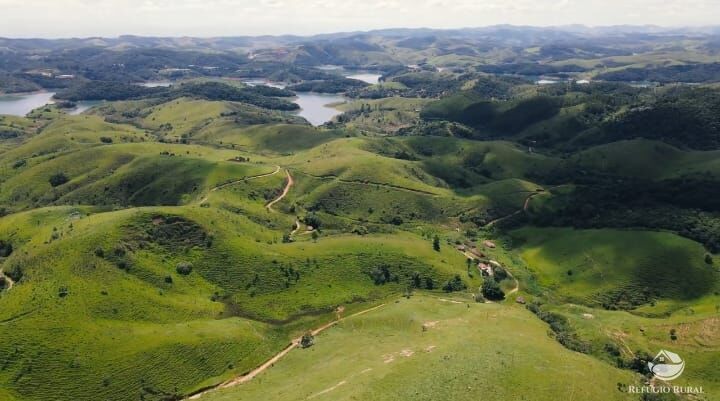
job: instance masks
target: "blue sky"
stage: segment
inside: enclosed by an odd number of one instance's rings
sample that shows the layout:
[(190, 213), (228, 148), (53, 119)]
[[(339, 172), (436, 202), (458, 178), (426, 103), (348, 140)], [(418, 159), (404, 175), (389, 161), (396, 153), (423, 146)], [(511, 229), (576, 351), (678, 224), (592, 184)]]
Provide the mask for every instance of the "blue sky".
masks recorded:
[(217, 36), (279, 34), (307, 34), (395, 27), (420, 27), (443, 28), (470, 27), (500, 24), (535, 25), (540, 26), (573, 24), (600, 25), (632, 24), (637, 25), (652, 24), (668, 26), (692, 26), (720, 24), (720, 0), (303, 0), (0, 0), (0, 36), (29, 37), (115, 36), (125, 34), (181, 36)]

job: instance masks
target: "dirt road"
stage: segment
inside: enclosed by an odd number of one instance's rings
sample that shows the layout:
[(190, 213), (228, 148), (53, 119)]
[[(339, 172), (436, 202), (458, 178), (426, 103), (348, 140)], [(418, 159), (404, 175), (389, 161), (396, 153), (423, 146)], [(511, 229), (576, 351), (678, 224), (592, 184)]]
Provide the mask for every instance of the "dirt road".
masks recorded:
[(199, 202), (199, 204), (203, 204), (208, 200), (210, 193), (244, 181), (257, 179), (274, 175), (278, 173), (281, 169), (280, 165), (276, 167), (275, 171), (268, 173), (252, 176), (245, 177), (227, 182), (223, 184), (217, 186), (210, 189), (209, 193), (204, 196)]
[(543, 192), (532, 192), (525, 200), (522, 208), (510, 214), (493, 220), (487, 223), (483, 228), (489, 228), (501, 221), (516, 215), (527, 211), (529, 207), (530, 202), (532, 198), (542, 193)]
[(15, 283), (10, 277), (5, 274), (3, 270), (0, 270), (0, 277), (3, 277), (5, 280), (7, 286), (5, 289), (5, 290), (9, 290), (13, 287)]
[(290, 232), (289, 236), (291, 237), (297, 233), (301, 227), (301, 225), (300, 221), (296, 219), (293, 230)]
[[(187, 398), (192, 400), (201, 398), (205, 394), (218, 389), (231, 387), (248, 382), (255, 377), (272, 366), (284, 357), (291, 351), (299, 346), (302, 336), (292, 340), (290, 344), (258, 367), (246, 374), (242, 375), (209, 389), (200, 392)], [(367, 309), (366, 309), (345, 317), (340, 317), (311, 331), (312, 335), (315, 336), (346, 319), (362, 315), (378, 309), (387, 304), (381, 304)]]
[(287, 178), (287, 182), (285, 187), (282, 192), (281, 195), (267, 204), (266, 207), (268, 211), (272, 211), (272, 206), (274, 205), (286, 197), (290, 189), (294, 184), (294, 182), (293, 178), (290, 173), (289, 170), (286, 169)]

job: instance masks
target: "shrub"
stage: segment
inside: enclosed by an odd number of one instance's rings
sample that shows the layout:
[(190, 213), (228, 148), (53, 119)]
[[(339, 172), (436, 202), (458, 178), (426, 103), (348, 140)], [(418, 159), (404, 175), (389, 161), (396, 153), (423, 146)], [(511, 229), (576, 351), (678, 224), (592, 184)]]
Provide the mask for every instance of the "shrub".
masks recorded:
[(416, 288), (420, 288), (422, 283), (422, 281), (419, 273), (417, 272), (413, 272), (411, 277), (411, 281), (412, 287)]
[(52, 187), (56, 187), (64, 184), (68, 182), (70, 180), (69, 179), (64, 173), (60, 172), (53, 175), (49, 178), (49, 182)]
[(489, 279), (489, 278), (484, 281), (482, 286), (481, 291), (483, 295), (486, 299), (499, 301), (504, 299), (505, 295), (504, 293), (498, 284), (494, 279)]
[(461, 291), (467, 288), (466, 284), (464, 283), (459, 275), (454, 275), (453, 279), (449, 280), (444, 284), (443, 289), (446, 293), (447, 292)]
[(105, 256), (103, 248), (99, 247), (97, 248), (96, 248), (94, 252), (95, 256), (102, 258)]
[(0, 241), (0, 257), (8, 257), (13, 252), (13, 248), (11, 244), (8, 242), (1, 240)]
[(439, 252), (440, 250), (440, 239), (436, 234), (433, 239), (433, 248), (434, 250)]
[(641, 374), (645, 375), (649, 375), (650, 371), (647, 363), (653, 360), (652, 356), (643, 351), (636, 351), (634, 356), (631, 360), (625, 363), (623, 367), (633, 370)]
[(115, 255), (116, 256), (121, 257), (125, 255), (126, 253), (125, 249), (121, 246), (123, 245), (117, 245), (114, 249), (113, 251)]
[(108, 144), (113, 143), (113, 139), (110, 137), (102, 136), (104, 137), (100, 137), (100, 142)]
[(20, 160), (15, 161), (12, 166), (13, 169), (18, 169), (26, 165), (27, 163), (28, 162), (24, 159), (20, 159)]
[(306, 332), (302, 337), (300, 343), (300, 347), (303, 348), (307, 348), (313, 345), (314, 343), (314, 337), (312, 333), (310, 332)]
[(432, 277), (426, 277), (425, 280), (425, 288), (429, 290), (433, 290), (435, 287), (435, 283)]
[(369, 274), (373, 281), (377, 285), (383, 285), (389, 282), (398, 282), (399, 280), (398, 276), (390, 272), (388, 266), (384, 265), (383, 266), (377, 267), (371, 270)]
[(177, 273), (183, 275), (189, 275), (192, 271), (193, 267), (191, 263), (189, 262), (182, 262), (178, 264), (177, 263), (176, 269)]
[(540, 304), (536, 303), (531, 303), (525, 307), (538, 316), (542, 320), (550, 326), (550, 328), (555, 335), (555, 339), (564, 346), (569, 349), (577, 352), (586, 353), (592, 352), (592, 347), (590, 343), (580, 339), (565, 316), (557, 313), (543, 311)]
[(19, 265), (14, 265), (9, 268), (10, 269), (5, 269), (5, 275), (15, 282), (18, 282), (23, 278), (24, 274), (23, 268)]
[(311, 226), (317, 230), (318, 229), (322, 226), (322, 222), (318, 216), (314, 213), (310, 213), (304, 217), (304, 223), (309, 226)]
[(499, 282), (504, 280), (508, 278), (509, 276), (507, 272), (504, 268), (500, 267), (495, 267), (494, 272), (494, 276), (496, 281)]

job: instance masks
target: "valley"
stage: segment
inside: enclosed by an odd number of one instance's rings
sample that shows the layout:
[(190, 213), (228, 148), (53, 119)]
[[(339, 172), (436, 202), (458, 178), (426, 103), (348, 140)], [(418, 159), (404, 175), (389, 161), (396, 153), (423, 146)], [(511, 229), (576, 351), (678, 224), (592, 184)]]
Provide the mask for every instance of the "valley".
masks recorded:
[[(517, 27), (497, 30), (375, 32), (302, 38), (258, 37), (247, 50), (240, 39), (115, 38), (90, 47), (81, 39), (53, 42), (0, 39), (0, 89), (17, 94), (0, 96), (0, 401), (108, 400), (112, 401), (239, 400), (556, 400), (559, 396), (585, 400), (720, 400), (720, 193), (720, 76), (713, 74), (714, 35), (697, 33), (579, 32), (537, 28), (532, 35)], [(670, 384), (655, 378), (647, 366), (661, 349), (679, 353), (687, 364), (682, 376)], [(703, 387), (703, 394), (636, 394), (628, 388), (649, 385)], [(684, 68), (655, 65), (667, 59)]]

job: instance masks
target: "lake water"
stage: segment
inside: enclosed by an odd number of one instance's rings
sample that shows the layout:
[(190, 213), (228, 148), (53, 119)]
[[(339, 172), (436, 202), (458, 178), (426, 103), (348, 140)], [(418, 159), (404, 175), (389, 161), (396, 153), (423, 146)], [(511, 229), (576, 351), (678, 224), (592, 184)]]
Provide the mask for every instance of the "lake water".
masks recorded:
[(332, 71), (339, 70), (343, 69), (343, 67), (338, 65), (323, 65), (319, 66), (314, 67), (319, 70), (328, 71)]
[(0, 95), (0, 115), (7, 115), (24, 116), (36, 108), (52, 103), (51, 99), (54, 94), (53, 92), (38, 92), (34, 93), (19, 94), (5, 95)]
[(357, 73), (359, 74), (347, 75), (346, 78), (347, 78), (359, 80), (370, 84), (378, 84), (381, 76), (381, 74), (365, 73)]
[[(334, 117), (342, 112), (326, 105), (333, 103), (340, 103), (346, 101), (343, 96), (330, 94), (308, 93), (298, 93), (294, 101), (302, 108), (297, 114), (305, 118), (312, 124), (316, 126), (321, 125), (329, 121)], [(39, 92), (37, 93), (11, 95), (0, 95), (0, 114), (20, 116), (24, 116), (31, 111), (37, 108), (52, 102), (53, 92)], [(103, 102), (99, 101), (80, 101), (77, 108), (68, 111), (69, 114), (76, 115), (81, 113)], [(249, 81), (248, 84), (263, 84), (280, 88), (284, 88), (285, 84), (262, 81), (253, 83)]]
[[(299, 105), (301, 109), (296, 113), (300, 116), (304, 118), (314, 126), (318, 126), (332, 120), (332, 118), (342, 113), (342, 111), (336, 109), (328, 106), (328, 104), (337, 103), (341, 103), (346, 100), (343, 96), (330, 94), (324, 94), (308, 92), (298, 92), (294, 102)], [(273, 82), (261, 79), (244, 79), (243, 82), (251, 86), (260, 85), (265, 85), (282, 89), (286, 87), (285, 83)]]
[(327, 105), (334, 103), (341, 103), (346, 100), (343, 96), (330, 94), (310, 93), (305, 93), (298, 93), (295, 101), (301, 108), (298, 115), (303, 117), (313, 125), (318, 126), (332, 120), (332, 118), (343, 112)]
[(173, 82), (167, 81), (153, 81), (151, 82), (147, 82), (139, 84), (140, 86), (149, 87), (147, 88), (162, 87), (168, 87), (173, 85)]
[(263, 85), (276, 88), (283, 89), (286, 87), (286, 84), (279, 82), (274, 82), (259, 78), (256, 79), (254, 78), (250, 79), (242, 79), (242, 82), (248, 85), (252, 86)]

